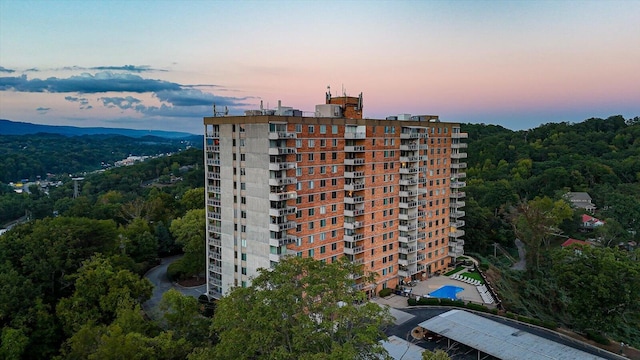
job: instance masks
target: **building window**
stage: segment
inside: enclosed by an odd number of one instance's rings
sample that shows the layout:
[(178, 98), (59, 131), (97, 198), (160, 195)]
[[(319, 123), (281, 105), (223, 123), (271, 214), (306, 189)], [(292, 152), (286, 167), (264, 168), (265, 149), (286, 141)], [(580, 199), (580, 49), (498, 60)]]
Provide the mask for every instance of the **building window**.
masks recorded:
[(321, 246), (320, 249), (320, 254), (322, 254), (326, 253), (326, 246)]
[(314, 255), (314, 249), (309, 249), (308, 251), (308, 255), (309, 257), (313, 257)]
[(309, 182), (309, 189), (314, 189), (314, 181), (312, 180), (310, 181)]
[(297, 133), (301, 133), (302, 131), (302, 124), (295, 124), (295, 130)]
[(312, 134), (313, 132), (314, 134), (314, 125), (308, 125), (308, 133)]
[[(332, 125), (332, 134), (337, 134), (338, 132), (338, 126), (336, 125)], [(334, 146), (336, 146), (335, 144)]]
[(337, 250), (337, 243), (332, 243), (331, 246), (331, 250), (333, 251)]
[(319, 132), (320, 130), (320, 134), (326, 134), (327, 129), (326, 126), (327, 125), (320, 125)]
[(302, 140), (300, 139), (296, 139), (296, 148), (301, 148), (302, 146)]
[(313, 139), (309, 139), (308, 142), (308, 147), (311, 148), (315, 147), (315, 140)]
[(326, 139), (321, 139), (320, 142), (320, 147), (326, 147)]

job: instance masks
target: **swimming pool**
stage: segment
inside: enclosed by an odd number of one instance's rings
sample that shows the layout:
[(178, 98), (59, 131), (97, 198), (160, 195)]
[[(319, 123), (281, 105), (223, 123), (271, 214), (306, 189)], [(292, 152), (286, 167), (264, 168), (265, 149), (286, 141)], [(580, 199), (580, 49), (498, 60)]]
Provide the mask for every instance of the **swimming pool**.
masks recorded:
[(445, 298), (453, 300), (457, 299), (456, 293), (463, 291), (464, 289), (460, 287), (449, 285), (445, 285), (434, 291), (428, 294), (430, 297), (441, 298)]

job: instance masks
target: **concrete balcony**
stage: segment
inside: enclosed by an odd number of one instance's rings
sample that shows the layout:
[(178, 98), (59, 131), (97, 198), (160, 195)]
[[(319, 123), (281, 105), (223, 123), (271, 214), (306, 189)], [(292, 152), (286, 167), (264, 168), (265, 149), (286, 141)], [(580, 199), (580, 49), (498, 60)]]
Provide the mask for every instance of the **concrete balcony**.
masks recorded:
[(285, 221), (287, 222), (273, 224), (269, 224), (269, 230), (272, 231), (276, 232), (285, 231), (291, 229), (296, 228), (296, 224), (297, 225), (295, 221)]
[(363, 171), (359, 171), (349, 172), (345, 171), (344, 173), (344, 177), (353, 179), (362, 178), (364, 177), (364, 173)]
[(416, 208), (418, 206), (418, 202), (414, 200), (415, 201), (405, 201), (407, 202), (400, 201), (399, 203), (399, 207), (402, 208), (408, 209), (412, 208)]
[(400, 191), (399, 193), (399, 197), (414, 197), (418, 195), (418, 191), (414, 190), (412, 191)]
[(458, 221), (454, 221), (450, 222), (450, 226), (456, 227), (457, 228), (461, 228), (465, 226), (465, 221), (463, 220), (456, 220)]
[(268, 150), (268, 154), (271, 155), (279, 155), (296, 154), (297, 152), (296, 148), (286, 147), (277, 147), (273, 148), (269, 148)]
[(402, 246), (398, 248), (400, 254), (407, 254), (411, 253), (416, 252), (417, 248), (415, 247), (402, 247)]
[(400, 156), (399, 160), (400, 160), (401, 163), (406, 163), (422, 161), (421, 156)]
[(221, 233), (221, 228), (219, 226), (209, 225), (208, 224), (207, 228), (209, 232), (217, 233)]
[(415, 151), (419, 149), (419, 145), (417, 144), (401, 144), (400, 146), (400, 150), (403, 151)]
[(344, 222), (344, 224), (343, 225), (345, 229), (349, 229), (354, 230), (362, 228), (364, 225), (364, 223), (359, 221), (355, 221), (353, 222)]
[(420, 133), (421, 132), (401, 132), (400, 137), (402, 139), (415, 139), (426, 138), (428, 137), (428, 133), (424, 132)]
[(450, 207), (455, 208), (461, 208), (465, 206), (467, 202), (459, 200), (455, 200), (450, 202)]
[(296, 207), (286, 207), (284, 208), (270, 208), (269, 211), (269, 215), (272, 216), (278, 217), (286, 215), (291, 215), (296, 213), (297, 209)]
[(279, 262), (285, 258), (289, 255), (286, 251), (285, 253), (279, 254), (275, 254), (269, 253), (269, 259), (270, 261)]
[(455, 231), (450, 231), (448, 236), (456, 238), (462, 237), (465, 235), (465, 231), (460, 229), (456, 229)]
[(358, 234), (349, 235), (345, 235), (343, 236), (343, 240), (347, 242), (355, 242), (359, 241), (363, 239), (363, 234), (358, 233)]
[(451, 182), (450, 187), (450, 188), (455, 189), (460, 189), (466, 187), (466, 182), (462, 181), (454, 181), (456, 182)]
[(213, 138), (211, 139), (219, 138), (220, 135), (219, 132), (206, 132), (205, 135), (206, 138)]
[(277, 237), (270, 237), (269, 241), (271, 246), (275, 246), (279, 247), (284, 246), (290, 244), (296, 243), (298, 239), (296, 236), (290, 235), (285, 235), (287, 234)]
[(207, 191), (210, 193), (216, 193), (220, 194), (221, 192), (221, 188), (218, 186), (207, 186)]
[(345, 183), (344, 186), (344, 190), (349, 191), (354, 191), (363, 190), (365, 186), (364, 183), (360, 182), (353, 182), (349, 183)]
[(468, 147), (468, 144), (466, 143), (452, 143), (451, 146), (452, 149), (464, 149)]
[(453, 153), (449, 156), (453, 159), (466, 159), (467, 157), (467, 153)]
[(453, 191), (451, 192), (450, 193), (450, 198), (455, 199), (459, 199), (464, 198), (466, 197), (466, 193), (461, 191)]
[(270, 193), (269, 196), (269, 200), (272, 201), (282, 201), (290, 199), (294, 199), (297, 198), (297, 192), (293, 191), (287, 191), (289, 192)]
[(270, 140), (287, 139), (294, 139), (297, 137), (296, 133), (286, 132), (269, 132), (268, 136)]
[(344, 149), (345, 152), (364, 152), (365, 150), (365, 146), (361, 145), (356, 145), (358, 146), (345, 146)]
[(458, 246), (464, 246), (466, 240), (457, 238), (452, 238), (451, 240), (450, 238), (450, 243), (455, 243), (457, 247)]
[(404, 213), (400, 213), (397, 217), (401, 220), (413, 220), (417, 218), (418, 216), (418, 212), (413, 211), (415, 212), (409, 212), (405, 214)]
[(210, 179), (219, 180), (221, 178), (220, 173), (216, 172), (207, 172), (207, 178)]
[(415, 179), (408, 179), (404, 178), (406, 179), (400, 179), (399, 182), (400, 185), (410, 186), (411, 185), (416, 185), (418, 184), (418, 180), (414, 178)]
[(464, 139), (468, 138), (468, 133), (452, 133), (451, 136), (452, 138), (457, 139)]
[(289, 185), (297, 183), (297, 178), (293, 177), (282, 177), (280, 178), (269, 178), (269, 185), (272, 186), (278, 186)]
[(344, 247), (343, 250), (344, 254), (351, 255), (356, 255), (364, 252), (364, 247), (362, 246), (357, 246), (352, 248), (346, 247)]
[(408, 270), (400, 270), (399, 268), (398, 272), (398, 276), (405, 278), (410, 276), (411, 275)]
[(364, 132), (345, 132), (344, 134), (344, 138), (347, 139), (365, 139), (366, 137), (366, 133)]
[(448, 255), (452, 257), (459, 257), (464, 255), (464, 249), (461, 247), (457, 247), (449, 247), (449, 253)]
[(221, 220), (221, 213), (213, 212), (207, 212), (207, 218), (217, 220)]
[(269, 164), (269, 170), (274, 171), (279, 171), (283, 170), (296, 169), (298, 165), (294, 162), (272, 162), (270, 163)]
[(361, 158), (359, 158), (349, 159), (345, 158), (344, 161), (344, 165), (364, 165), (365, 163), (365, 159)]
[(451, 174), (451, 178), (456, 179), (462, 179), (467, 177), (466, 173), (464, 172), (456, 172)]
[(406, 167), (402, 168), (401, 166), (399, 173), (400, 171), (400, 174), (417, 174), (418, 172), (418, 168), (416, 167)]
[[(218, 286), (222, 286), (222, 280), (211, 277), (209, 277), (209, 281), (208, 281), (210, 285)], [(219, 274), (221, 273), (221, 269), (219, 270), (209, 269), (212, 271)]]
[(209, 238), (208, 243), (212, 246), (220, 247), (222, 246), (221, 239), (211, 238)]
[(215, 252), (209, 252), (208, 256), (209, 256), (210, 259), (222, 260), (222, 256), (221, 253)]
[(399, 242), (404, 243), (412, 243), (418, 240), (418, 236), (414, 235), (407, 235), (405, 236), (399, 236), (398, 238)]
[(464, 217), (465, 215), (465, 211), (450, 211), (450, 217), (457, 218)]
[(345, 196), (344, 199), (344, 203), (347, 204), (360, 204), (364, 202), (364, 197), (362, 196), (356, 196), (348, 197), (350, 196)]
[(207, 145), (206, 147), (206, 151), (209, 152), (219, 152), (220, 149), (219, 146), (215, 145)]
[(344, 215), (347, 216), (353, 217), (360, 216), (364, 214), (364, 209), (353, 209), (349, 210), (345, 209), (344, 211)]
[(409, 264), (409, 263), (408, 259), (403, 259), (399, 258), (398, 260), (398, 264), (401, 266), (408, 266)]
[(463, 169), (467, 168), (467, 164), (465, 163), (451, 163), (450, 166), (453, 169)]
[(207, 159), (206, 162), (207, 165), (216, 166), (220, 166), (220, 159)]
[(401, 231), (412, 231), (417, 230), (417, 226), (416, 223), (412, 223), (414, 224), (401, 224), (398, 226), (398, 230)]

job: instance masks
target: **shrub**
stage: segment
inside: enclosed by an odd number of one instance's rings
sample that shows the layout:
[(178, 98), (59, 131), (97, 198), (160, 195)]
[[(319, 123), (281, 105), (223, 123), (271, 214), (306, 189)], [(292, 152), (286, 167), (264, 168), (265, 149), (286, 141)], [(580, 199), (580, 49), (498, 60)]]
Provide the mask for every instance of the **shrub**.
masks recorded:
[(439, 305), (440, 303), (440, 299), (436, 298), (426, 298), (422, 297), (418, 302), (419, 305)]
[(542, 326), (548, 329), (554, 330), (557, 329), (558, 325), (555, 321), (547, 320), (546, 320), (542, 322)]
[(181, 259), (170, 264), (167, 268), (167, 277), (172, 281), (177, 281), (183, 279), (185, 275), (185, 273), (182, 267)]
[(588, 331), (586, 335), (587, 335), (587, 338), (597, 342), (598, 343), (605, 345), (609, 345), (610, 344), (610, 340), (601, 334), (594, 331)]
[(489, 312), (489, 309), (486, 307), (480, 304), (476, 304), (470, 302), (466, 304), (466, 308), (482, 312)]
[(408, 305), (411, 306), (416, 306), (417, 304), (417, 300), (413, 298), (408, 298)]
[(516, 315), (510, 312), (506, 312), (505, 316), (508, 318), (512, 319), (516, 319)]
[(441, 299), (440, 300), (440, 305), (446, 306), (450, 306), (463, 307), (465, 306), (464, 302), (460, 300), (452, 300), (443, 298)]
[(379, 296), (382, 297), (386, 297), (392, 294), (393, 293), (393, 289), (389, 288), (384, 288), (379, 291)]
[(487, 271), (489, 268), (489, 263), (487, 261), (483, 261), (479, 264), (479, 268), (483, 271)]

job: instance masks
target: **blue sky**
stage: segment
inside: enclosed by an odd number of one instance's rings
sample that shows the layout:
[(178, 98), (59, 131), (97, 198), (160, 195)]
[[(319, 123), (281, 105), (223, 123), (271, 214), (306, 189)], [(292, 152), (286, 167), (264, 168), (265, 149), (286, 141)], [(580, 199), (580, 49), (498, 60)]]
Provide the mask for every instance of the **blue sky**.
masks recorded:
[(201, 132), (203, 116), (210, 116), (212, 104), (229, 107), (232, 114), (259, 107), (260, 101), (272, 108), (282, 99), (283, 104), (311, 112), (322, 101), (328, 84), (334, 94), (364, 94), (364, 117), (380, 118), (401, 113), (438, 114), (444, 121), (498, 124), (511, 129), (525, 129), (549, 122), (579, 122), (588, 118), (621, 114), (627, 118), (640, 115), (640, 1), (319, 1), (24, 1), (0, 0), (0, 118), (46, 124), (119, 127)]

